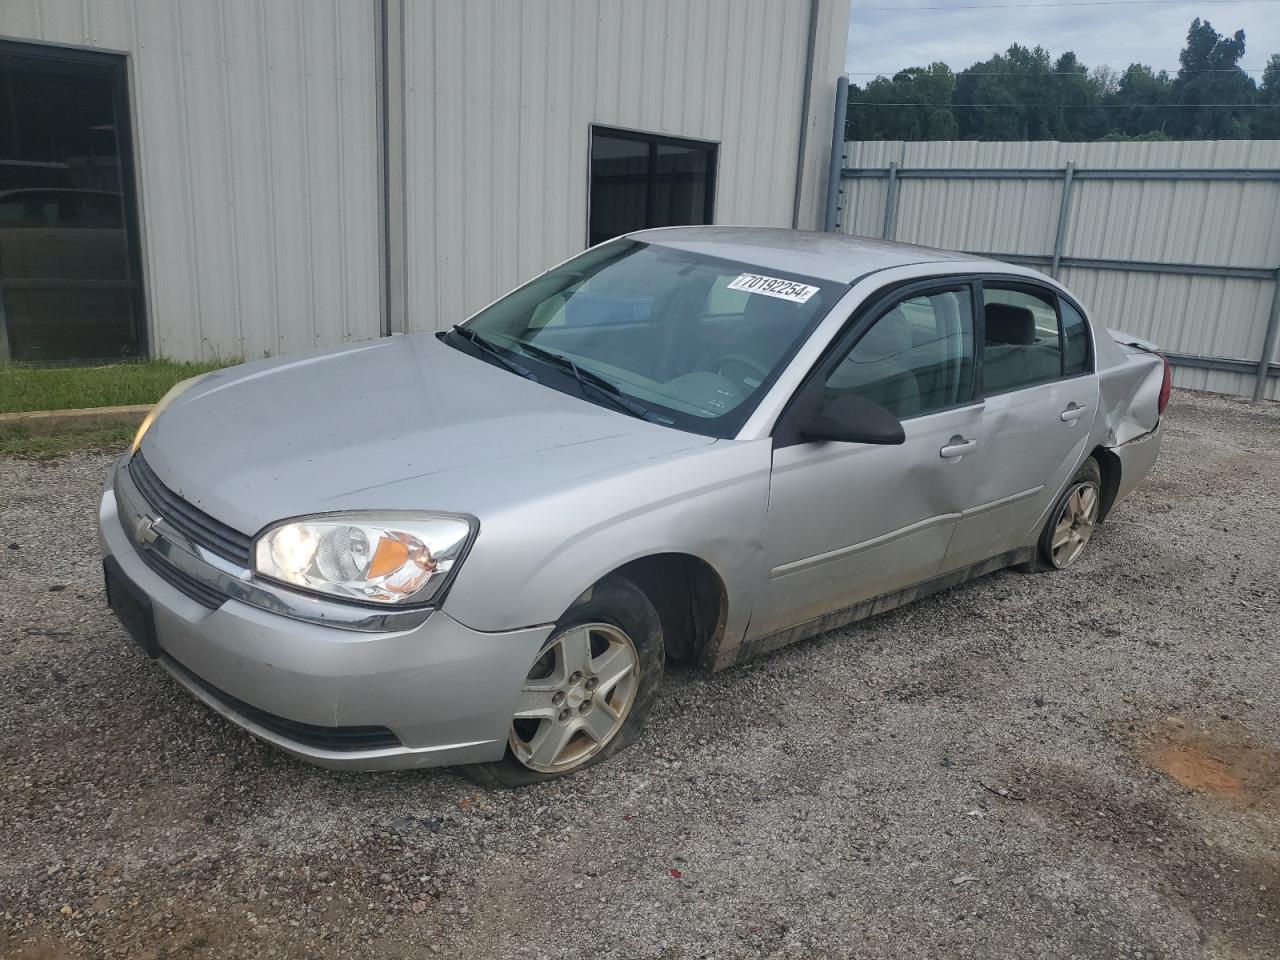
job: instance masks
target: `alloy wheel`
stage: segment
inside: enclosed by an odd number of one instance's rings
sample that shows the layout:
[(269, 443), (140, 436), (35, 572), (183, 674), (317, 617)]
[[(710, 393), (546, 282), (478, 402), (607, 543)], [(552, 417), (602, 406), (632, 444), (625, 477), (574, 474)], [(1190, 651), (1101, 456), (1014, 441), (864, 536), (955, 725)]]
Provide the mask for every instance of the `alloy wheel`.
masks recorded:
[(565, 772), (583, 764), (610, 742), (627, 720), (639, 683), (639, 656), (630, 636), (613, 624), (593, 623), (574, 626), (551, 638), (540, 652), (519, 695), (508, 742), (513, 755), (527, 768), (544, 773)]
[(1055, 524), (1050, 542), (1050, 552), (1053, 565), (1060, 569), (1067, 567), (1081, 555), (1091, 536), (1097, 520), (1099, 505), (1099, 489), (1096, 483), (1086, 481), (1076, 485), (1066, 496)]

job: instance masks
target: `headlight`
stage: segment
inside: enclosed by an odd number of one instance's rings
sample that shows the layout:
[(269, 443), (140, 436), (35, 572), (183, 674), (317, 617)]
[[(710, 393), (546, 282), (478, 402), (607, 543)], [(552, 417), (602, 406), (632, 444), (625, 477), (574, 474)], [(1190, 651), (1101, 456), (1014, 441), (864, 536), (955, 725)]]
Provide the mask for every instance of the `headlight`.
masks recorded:
[(425, 603), (435, 597), (464, 553), (471, 538), (472, 522), (460, 516), (356, 514), (323, 516), (292, 521), (270, 528), (261, 534), (255, 543), (254, 570), (262, 576), (304, 589), (346, 599), (386, 604)]
[(182, 380), (172, 386), (150, 410), (138, 428), (131, 445), (130, 454), (136, 453), (145, 434), (162, 412), (179, 396), (208, 374), (200, 374), (193, 377)]

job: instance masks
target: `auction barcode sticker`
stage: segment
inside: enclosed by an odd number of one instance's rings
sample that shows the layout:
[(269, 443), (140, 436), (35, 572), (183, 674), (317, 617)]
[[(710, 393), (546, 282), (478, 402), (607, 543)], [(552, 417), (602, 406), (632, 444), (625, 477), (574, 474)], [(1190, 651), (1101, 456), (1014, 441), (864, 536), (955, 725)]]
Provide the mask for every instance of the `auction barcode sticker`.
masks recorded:
[(819, 291), (817, 287), (785, 279), (747, 273), (742, 273), (729, 283), (727, 289), (763, 295), (802, 304), (806, 302)]

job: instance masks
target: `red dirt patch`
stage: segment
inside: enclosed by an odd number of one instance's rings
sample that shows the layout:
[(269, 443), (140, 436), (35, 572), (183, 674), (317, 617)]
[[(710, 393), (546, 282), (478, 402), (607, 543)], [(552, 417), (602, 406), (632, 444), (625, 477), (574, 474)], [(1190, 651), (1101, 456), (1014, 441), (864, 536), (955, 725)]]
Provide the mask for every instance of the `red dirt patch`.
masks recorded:
[(1237, 796), (1243, 788), (1243, 781), (1230, 773), (1223, 762), (1192, 747), (1166, 745), (1153, 750), (1148, 760), (1155, 766), (1161, 769), (1182, 785), (1190, 789)]
[(1231, 725), (1193, 726), (1171, 718), (1156, 727), (1152, 741), (1142, 750), (1142, 758), (1154, 768), (1163, 772), (1185, 788), (1253, 806), (1266, 799), (1280, 787), (1280, 752), (1253, 742), (1247, 733)]

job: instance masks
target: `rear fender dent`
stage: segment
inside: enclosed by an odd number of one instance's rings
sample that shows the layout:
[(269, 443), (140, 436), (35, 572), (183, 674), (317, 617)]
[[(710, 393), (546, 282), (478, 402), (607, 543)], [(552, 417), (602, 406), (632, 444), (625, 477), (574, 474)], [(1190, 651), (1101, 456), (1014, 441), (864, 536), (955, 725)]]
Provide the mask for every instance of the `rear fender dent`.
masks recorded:
[(1113, 449), (1155, 430), (1160, 421), (1159, 398), (1164, 375), (1164, 362), (1158, 355), (1138, 348), (1121, 348), (1126, 354), (1123, 361), (1106, 369), (1099, 369), (1101, 404), (1100, 414), (1106, 428), (1102, 446)]
[(1156, 428), (1129, 441), (1111, 448), (1108, 452), (1115, 457), (1119, 467), (1119, 475), (1116, 487), (1116, 493), (1110, 506), (1113, 507), (1130, 495), (1146, 477), (1156, 462), (1162, 443), (1162, 432), (1161, 425), (1157, 424)]

